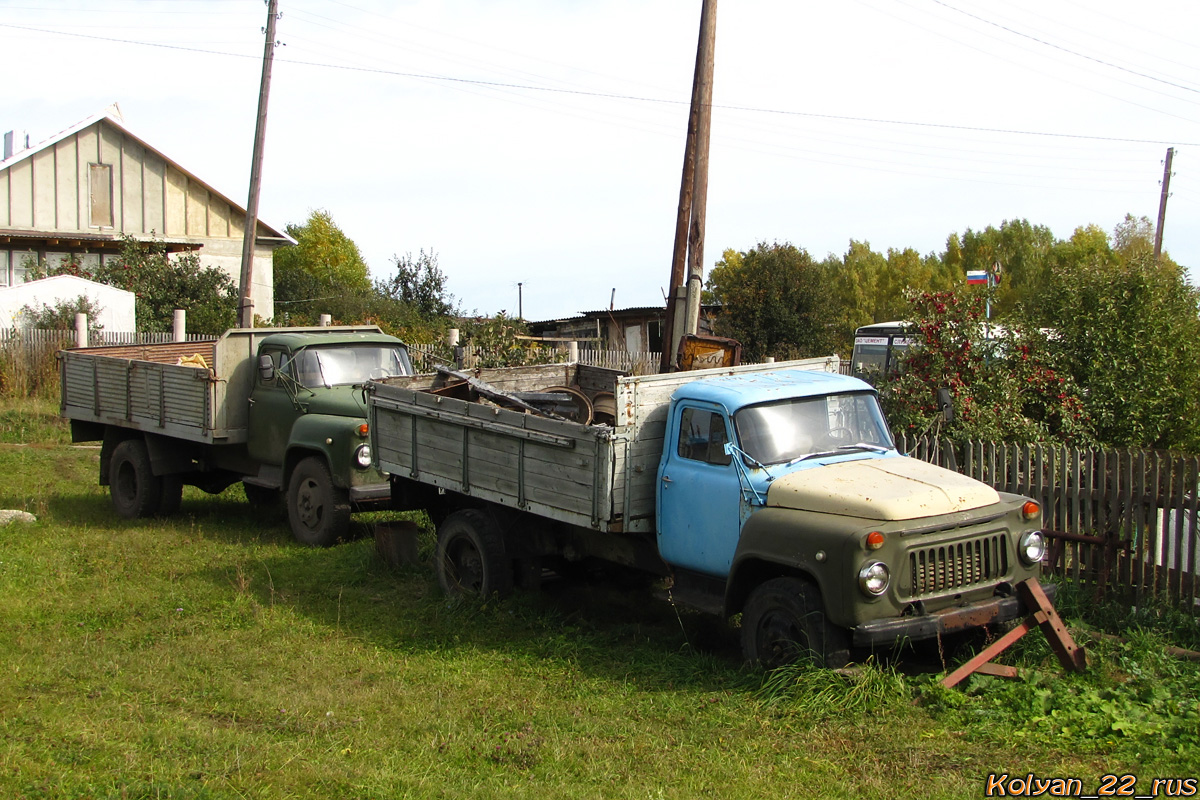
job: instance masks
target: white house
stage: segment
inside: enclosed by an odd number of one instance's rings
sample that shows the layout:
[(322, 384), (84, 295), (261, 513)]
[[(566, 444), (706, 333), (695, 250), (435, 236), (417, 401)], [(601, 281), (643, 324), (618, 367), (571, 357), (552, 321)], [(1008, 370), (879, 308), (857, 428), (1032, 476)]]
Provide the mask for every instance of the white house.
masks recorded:
[[(45, 261), (52, 264), (75, 255), (86, 267), (117, 255), (122, 247), (122, 236), (163, 241), (170, 252), (197, 250), (201, 265), (222, 268), (237, 284), (240, 279), (245, 210), (129, 131), (126, 127), (117, 104), (31, 147), (25, 137), (6, 133), (0, 169), (0, 287), (23, 284), (29, 262)], [(273, 318), (273, 251), (292, 240), (284, 234), (259, 220), (255, 234), (252, 292), (255, 315)]]
[(71, 302), (83, 295), (102, 310), (98, 314), (89, 319), (89, 324), (111, 332), (130, 332), (135, 330), (135, 293), (126, 290), (69, 275), (60, 275), (0, 288), (0, 328), (21, 328), (23, 323), (22, 312), (26, 306), (36, 309), (46, 306), (53, 308), (58, 302)]

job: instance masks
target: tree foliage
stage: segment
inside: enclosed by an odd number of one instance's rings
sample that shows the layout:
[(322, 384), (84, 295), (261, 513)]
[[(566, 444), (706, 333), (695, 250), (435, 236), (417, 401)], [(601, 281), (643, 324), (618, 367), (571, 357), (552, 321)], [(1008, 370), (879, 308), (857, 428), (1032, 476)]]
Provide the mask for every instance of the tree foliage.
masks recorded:
[(26, 305), (22, 308), (21, 315), (24, 323), (35, 329), (46, 330), (65, 331), (74, 330), (76, 315), (80, 313), (87, 314), (89, 333), (99, 332), (104, 327), (97, 322), (104, 308), (83, 294), (74, 299), (57, 301), (53, 306), (43, 303), (39, 306)]
[(447, 291), (447, 278), (438, 265), (437, 255), (433, 252), (427, 253), (422, 249), (415, 259), (410, 252), (402, 256), (393, 256), (394, 274), (388, 279), (376, 282), (375, 290), (378, 295), (389, 300), (410, 306), (417, 314), (427, 317), (443, 317), (458, 313), (454, 296)]
[(314, 209), (304, 224), (289, 224), (286, 229), (297, 244), (277, 249), (274, 254), (274, 288), (277, 320), (285, 324), (315, 324), (321, 314), (329, 313), (337, 320), (348, 320), (365, 315), (372, 297), (372, 287), (367, 266), (357, 246), (336, 224), (328, 211)]
[(1114, 233), (1114, 248), (1102, 231), (1093, 227), (1079, 228), (1070, 239), (1056, 247), (1046, 283), (1036, 303), (1030, 303), (1023, 313), (1032, 324), (1053, 328), (1055, 349), (1084, 393), (1098, 439), (1109, 445), (1200, 451), (1200, 295), (1187, 281), (1184, 270), (1166, 256), (1156, 263), (1153, 257), (1153, 232), (1148, 222), (1129, 217)]
[(78, 257), (51, 268), (41, 265), (30, 271), (30, 280), (60, 274), (70, 274), (130, 291), (136, 295), (136, 328), (143, 332), (172, 331), (175, 309), (187, 310), (189, 330), (207, 333), (219, 333), (236, 324), (237, 288), (230, 276), (218, 268), (203, 266), (195, 251), (172, 255), (163, 241), (155, 239), (145, 242), (126, 235), (119, 256), (105, 259), (96, 267), (84, 266)]
[(723, 307), (715, 323), (715, 333), (741, 341), (745, 358), (751, 362), (770, 355), (780, 359), (800, 358), (828, 354), (833, 345), (829, 316), (830, 293), (824, 270), (807, 252), (788, 243), (764, 243), (746, 252), (727, 251), (711, 272), (707, 284), (709, 296)]
[[(959, 289), (951, 292), (910, 292), (911, 314), (918, 340), (901, 359), (901, 372), (883, 386), (881, 396), (890, 421), (895, 431), (921, 435), (932, 430), (952, 438), (1031, 442), (1053, 440), (1082, 444), (1092, 441), (1091, 427), (1078, 389), (1068, 373), (1060, 372), (1047, 335), (1039, 329), (1016, 325), (997, 330), (984, 318), (985, 297)], [(951, 424), (943, 426), (936, 391), (948, 388), (953, 400), (954, 414)]]

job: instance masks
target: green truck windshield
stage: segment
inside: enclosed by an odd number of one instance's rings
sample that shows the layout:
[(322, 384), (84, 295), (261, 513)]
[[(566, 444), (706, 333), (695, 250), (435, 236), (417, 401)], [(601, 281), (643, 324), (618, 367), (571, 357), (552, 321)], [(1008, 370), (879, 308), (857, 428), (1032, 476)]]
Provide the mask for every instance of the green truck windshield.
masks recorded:
[(407, 354), (401, 347), (379, 344), (363, 344), (305, 348), (298, 352), (289, 366), (298, 382), (307, 388), (331, 387), (342, 385), (362, 384), (371, 379), (381, 379), (386, 377), (412, 375), (413, 371)]

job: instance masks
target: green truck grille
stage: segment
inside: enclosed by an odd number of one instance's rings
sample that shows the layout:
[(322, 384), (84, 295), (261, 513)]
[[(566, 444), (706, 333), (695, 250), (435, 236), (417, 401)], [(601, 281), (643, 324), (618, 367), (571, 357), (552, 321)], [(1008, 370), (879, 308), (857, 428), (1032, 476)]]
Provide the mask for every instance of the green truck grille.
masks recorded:
[(1008, 572), (1007, 537), (1002, 533), (970, 540), (943, 544), (909, 550), (909, 593), (912, 598), (956, 589), (999, 579)]

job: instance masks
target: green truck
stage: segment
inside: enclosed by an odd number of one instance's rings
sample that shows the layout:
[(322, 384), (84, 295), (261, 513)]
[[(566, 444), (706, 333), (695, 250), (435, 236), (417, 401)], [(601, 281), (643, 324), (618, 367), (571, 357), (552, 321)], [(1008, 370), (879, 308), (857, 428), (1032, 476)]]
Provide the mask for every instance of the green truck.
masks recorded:
[(390, 494), (387, 478), (372, 466), (363, 387), (369, 380), (414, 373), (406, 345), (374, 326), (231, 329), (213, 341), (96, 347), (60, 351), (61, 415), (70, 420), (73, 442), (101, 441), (100, 484), (108, 486), (114, 510), (125, 519), (170, 514), (179, 508), (184, 484), (215, 494), (240, 481), (251, 504), (277, 504), (283, 499), (292, 534), (302, 544), (326, 546), (345, 538), (352, 510), (387, 504)]
[[(665, 577), (672, 602), (739, 621), (745, 659), (771, 667), (809, 649), (830, 666), (843, 664), (854, 648), (882, 647), (977, 629), (1024, 615), (1016, 585), (1039, 575), (1044, 545), (1039, 504), (897, 452), (872, 386), (840, 373), (837, 357), (634, 377), (575, 363), (398, 377), (368, 384), (372, 446), (377, 467), (391, 476), (395, 509), (425, 508), (439, 525), (436, 553), (437, 576), (446, 592), (491, 595), (594, 558)], [(551, 417), (517, 405), (557, 395), (576, 399)]]

